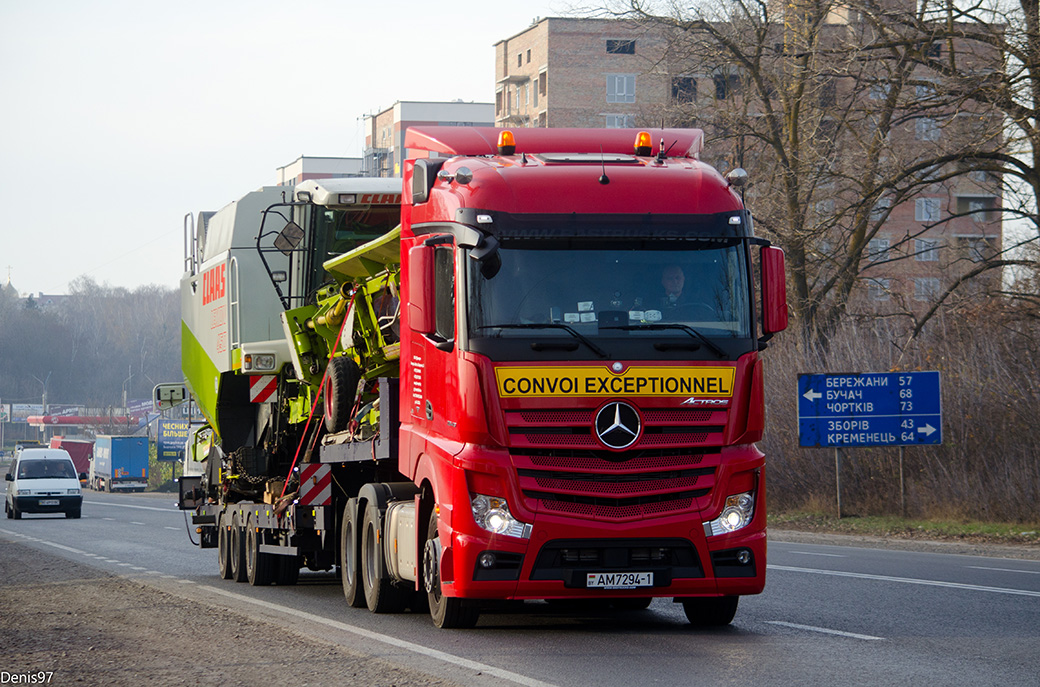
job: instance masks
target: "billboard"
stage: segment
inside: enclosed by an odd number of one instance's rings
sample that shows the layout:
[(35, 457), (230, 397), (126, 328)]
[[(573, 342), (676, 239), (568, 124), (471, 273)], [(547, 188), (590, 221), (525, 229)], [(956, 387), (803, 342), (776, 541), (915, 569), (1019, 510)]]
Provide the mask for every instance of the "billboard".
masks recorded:
[(157, 443), (157, 461), (175, 462), (183, 459), (185, 444), (188, 438), (189, 424), (187, 420), (169, 420), (163, 419), (159, 421)]

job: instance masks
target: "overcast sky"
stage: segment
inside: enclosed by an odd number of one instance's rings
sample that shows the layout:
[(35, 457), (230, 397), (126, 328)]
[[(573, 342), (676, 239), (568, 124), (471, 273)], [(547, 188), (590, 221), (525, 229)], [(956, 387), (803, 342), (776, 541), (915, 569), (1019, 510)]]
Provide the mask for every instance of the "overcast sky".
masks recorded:
[(177, 286), (183, 266), (184, 214), (219, 208), (262, 185), (275, 183), (276, 169), (302, 156), (360, 156), (363, 148), (363, 118), (402, 100), (493, 102), (494, 94), (494, 43), (526, 29), (536, 17), (563, 15), (568, 3), (554, 0), (520, 2), (384, 0), (313, 0), (303, 3), (262, 0), (182, 0), (172, 3), (108, 0), (51, 0), (47, 2), (0, 1), (0, 217), (0, 276), (23, 293), (67, 294), (69, 282), (83, 274), (102, 284), (132, 288), (147, 284)]

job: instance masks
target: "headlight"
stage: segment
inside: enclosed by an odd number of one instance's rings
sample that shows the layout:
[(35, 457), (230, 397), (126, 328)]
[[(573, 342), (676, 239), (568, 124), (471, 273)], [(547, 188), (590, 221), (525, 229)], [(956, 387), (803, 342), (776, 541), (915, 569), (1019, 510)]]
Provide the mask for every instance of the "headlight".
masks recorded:
[(532, 525), (518, 521), (511, 515), (506, 499), (478, 494), (472, 494), (471, 499), (471, 507), (475, 522), (482, 528), (492, 533), (521, 538), (529, 538), (532, 530)]
[(274, 354), (257, 354), (253, 353), (243, 355), (243, 370), (270, 371), (274, 371), (276, 360)]
[(29, 489), (17, 489), (16, 491), (16, 495), (19, 496), (26, 496), (31, 495), (31, 490)]
[(719, 517), (705, 525), (706, 535), (713, 536), (733, 532), (747, 526), (751, 522), (754, 512), (754, 502), (753, 491), (740, 494), (729, 496)]
[(77, 488), (78, 489), (68, 489), (67, 491), (67, 495), (79, 495), (81, 494), (81, 490)]

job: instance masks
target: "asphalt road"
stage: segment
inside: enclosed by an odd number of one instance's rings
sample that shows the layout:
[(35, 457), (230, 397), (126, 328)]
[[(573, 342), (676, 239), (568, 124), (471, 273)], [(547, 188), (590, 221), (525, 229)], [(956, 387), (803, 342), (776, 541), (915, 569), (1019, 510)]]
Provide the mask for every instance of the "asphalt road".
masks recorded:
[(21, 521), (0, 520), (0, 537), (149, 584), (177, 595), (226, 607), (407, 666), (467, 684), (515, 683), (527, 685), (596, 686), (733, 684), (762, 685), (907, 684), (917, 680), (934, 684), (1015, 685), (1040, 684), (1040, 561), (770, 541), (768, 581), (764, 595), (743, 598), (733, 625), (721, 630), (694, 630), (687, 625), (681, 607), (661, 598), (642, 612), (602, 612), (585, 608), (563, 610), (534, 601), (483, 615), (475, 631), (437, 631), (424, 614), (378, 615), (347, 607), (335, 575), (304, 573), (297, 587), (252, 587), (218, 579), (215, 551), (192, 547), (183, 514), (175, 509), (172, 496), (86, 493), (82, 520), (26, 515)]

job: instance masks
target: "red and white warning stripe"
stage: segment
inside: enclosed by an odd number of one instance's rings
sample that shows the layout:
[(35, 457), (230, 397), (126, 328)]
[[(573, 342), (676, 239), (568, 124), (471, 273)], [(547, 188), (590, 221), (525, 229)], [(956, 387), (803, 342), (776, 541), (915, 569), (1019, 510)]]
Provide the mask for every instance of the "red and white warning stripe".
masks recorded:
[(249, 378), (250, 390), (249, 394), (251, 402), (260, 403), (277, 400), (277, 376), (273, 375), (251, 375)]
[(322, 506), (331, 505), (332, 481), (331, 466), (323, 464), (305, 464), (300, 469), (300, 485), (298, 499), (299, 505)]

